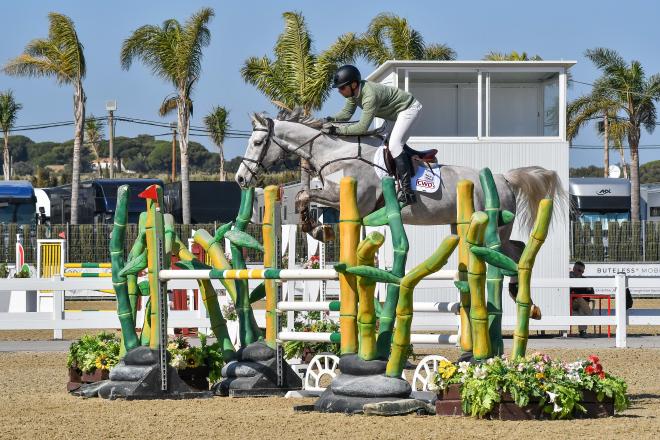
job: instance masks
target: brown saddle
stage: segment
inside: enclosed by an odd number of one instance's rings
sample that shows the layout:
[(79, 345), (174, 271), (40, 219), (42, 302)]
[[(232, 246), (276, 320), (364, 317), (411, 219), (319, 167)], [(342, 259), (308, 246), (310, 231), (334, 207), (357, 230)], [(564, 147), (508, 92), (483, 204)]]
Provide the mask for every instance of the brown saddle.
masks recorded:
[[(409, 156), (413, 160), (421, 161), (426, 164), (437, 163), (437, 159), (436, 156), (438, 151), (437, 149), (421, 150), (416, 150), (404, 144), (403, 152)], [(384, 162), (387, 170), (390, 175), (395, 176), (396, 174), (396, 167), (390, 151), (387, 147), (383, 149)]]

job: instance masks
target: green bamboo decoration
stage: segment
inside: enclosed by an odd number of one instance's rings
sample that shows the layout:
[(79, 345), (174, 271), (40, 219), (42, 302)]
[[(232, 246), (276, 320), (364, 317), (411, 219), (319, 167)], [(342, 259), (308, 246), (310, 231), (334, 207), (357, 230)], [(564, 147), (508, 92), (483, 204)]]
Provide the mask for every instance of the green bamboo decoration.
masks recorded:
[[(231, 269), (232, 267), (226, 258), (223, 248), (223, 240), (217, 240), (204, 229), (199, 229), (194, 232), (193, 238), (194, 242), (200, 245), (210, 259), (211, 265), (214, 269), (221, 270)], [(234, 304), (236, 305), (237, 297), (235, 280), (220, 280)]]
[(415, 286), (425, 277), (440, 270), (445, 264), (459, 242), (459, 236), (451, 235), (444, 239), (438, 248), (429, 258), (409, 272), (401, 281), (399, 298), (396, 310), (396, 323), (392, 345), (392, 350), (386, 368), (386, 376), (400, 378), (407, 360), (407, 355), (410, 342), (411, 326), (413, 315), (413, 295)]
[[(485, 288), (486, 276), (486, 266), (483, 260), (471, 252), (468, 259), (468, 283), (470, 291), (470, 320), (472, 332), (473, 357), (478, 360), (486, 359), (491, 356), (491, 346), (488, 331), (488, 314), (486, 306)], [(469, 247), (474, 246), (483, 246), (485, 231), (488, 221), (488, 217), (484, 212), (478, 211), (473, 214), (466, 238)]]
[(531, 275), (536, 256), (545, 240), (547, 235), (552, 215), (553, 205), (552, 199), (546, 198), (541, 201), (530, 238), (524, 249), (518, 264), (507, 256), (494, 250), (484, 247), (474, 247), (470, 249), (472, 253), (487, 262), (500, 268), (503, 274), (509, 276), (517, 276), (519, 284), (518, 293), (516, 297), (517, 319), (512, 352), (512, 358), (525, 356), (529, 332), (529, 326), (530, 310), (532, 305), (531, 296)]
[[(138, 298), (140, 295), (140, 291), (138, 285), (138, 274), (126, 274), (128, 291), (132, 313), (132, 318), (135, 324), (137, 317), (137, 312)], [(146, 241), (144, 229), (146, 218), (146, 212), (142, 212), (139, 217), (138, 224), (138, 235), (128, 255), (128, 260), (131, 260), (135, 256), (140, 255), (144, 250), (146, 246)]]
[[(264, 194), (264, 216), (262, 228), (264, 257), (264, 268), (278, 268), (277, 254), (277, 231), (275, 230), (276, 222), (276, 205), (278, 201), (279, 189), (277, 186), (272, 185), (265, 187)], [(276, 348), (277, 328), (277, 285), (275, 280), (265, 280), (266, 308), (266, 343), (272, 348)]]
[[(393, 252), (393, 264), (390, 273), (396, 277), (401, 278), (405, 275), (405, 270), (409, 248), (409, 244), (401, 216), (400, 208), (397, 197), (394, 178), (386, 177), (381, 181), (385, 207), (364, 218), (364, 225), (379, 225), (388, 224), (392, 238)], [(399, 285), (390, 283), (387, 287), (386, 298), (379, 317), (379, 333), (377, 341), (377, 354), (379, 358), (385, 359), (389, 356), (392, 342), (392, 335), (400, 289)]]
[[(163, 214), (160, 209), (163, 205), (162, 187), (156, 185), (152, 185), (143, 192), (147, 194), (147, 217), (145, 225), (145, 233), (147, 246), (148, 268), (148, 277), (150, 292), (150, 341), (149, 345), (152, 350), (158, 350), (160, 345), (158, 329), (159, 316), (163, 315), (167, 316), (167, 310), (160, 310), (159, 301), (159, 297), (160, 291), (159, 286), (158, 273), (162, 268), (157, 264), (158, 258), (158, 237), (165, 237)], [(170, 258), (169, 254), (164, 253), (164, 262), (169, 262)]]
[(528, 242), (523, 251), (518, 264), (518, 280), (519, 284), (518, 293), (516, 297), (517, 311), (517, 323), (514, 335), (512, 357), (524, 357), (529, 334), (529, 323), (530, 311), (532, 303), (531, 298), (531, 276), (536, 256), (544, 242), (547, 236), (550, 223), (552, 217), (553, 205), (552, 199), (547, 198), (540, 201), (537, 216)]
[[(377, 282), (368, 277), (357, 276), (357, 285), (359, 300), (358, 315), (359, 347), (358, 356), (364, 360), (371, 360), (375, 359), (377, 355), (376, 336), (375, 332), (376, 328), (375, 303), (374, 293)], [(377, 232), (372, 232), (366, 236), (366, 238), (359, 243), (357, 250), (357, 265), (370, 267), (374, 266), (375, 254), (384, 242), (384, 236)]]
[(469, 229), (472, 215), (474, 212), (474, 205), (473, 196), (474, 185), (472, 181), (468, 180), (460, 180), (457, 185), (457, 212), (456, 231), (459, 237), (458, 254), (458, 280), (455, 284), (459, 291), (460, 305), (460, 320), (461, 324), (460, 339), (460, 344), (462, 352), (473, 352), (472, 330), (470, 320), (470, 290), (468, 284), (468, 274), (469, 244), (466, 237)]
[[(479, 177), (484, 196), (485, 213), (489, 216), (485, 236), (485, 247), (501, 253), (501, 243), (499, 233), (499, 225), (510, 223), (513, 219), (513, 213), (500, 210), (500, 200), (492, 173), (489, 168), (485, 168), (480, 171)], [(502, 298), (503, 276), (501, 269), (494, 265), (489, 264), (487, 270), (487, 302), (489, 337), (492, 351), (495, 356), (504, 354), (501, 328), (502, 324)]]
[(110, 247), (110, 252), (112, 267), (112, 280), (117, 302), (117, 312), (122, 331), (122, 343), (120, 347), (120, 356), (139, 345), (139, 341), (135, 328), (135, 322), (133, 315), (130, 301), (126, 276), (120, 276), (120, 271), (125, 266), (124, 251), (125, 232), (128, 214), (127, 209), (129, 194), (129, 189), (128, 185), (121, 185), (117, 191), (117, 198), (113, 229), (111, 234)]
[[(239, 333), (242, 348), (262, 338), (261, 331), (256, 323), (250, 301), (248, 280), (235, 280), (236, 292), (236, 298), (235, 305), (239, 323)], [(241, 202), (236, 220), (234, 226), (234, 230), (244, 232), (250, 222), (253, 208), (254, 188), (243, 188), (241, 191)], [(243, 257), (243, 248), (235, 243), (230, 243), (230, 247), (232, 256), (232, 265), (234, 269), (246, 269), (246, 264)]]
[[(355, 179), (349, 176), (345, 176), (340, 181), (340, 218), (339, 222), (340, 238), (340, 262), (348, 267), (357, 265), (357, 249), (361, 227), (361, 220), (357, 203), (357, 197), (356, 193), (357, 183)], [(357, 308), (356, 277), (349, 273), (339, 273), (339, 279), (341, 296), (340, 297), (341, 304), (340, 311), (341, 355), (357, 353), (358, 348), (357, 327)]]
[[(209, 316), (212, 331), (217, 340), (221, 343), (224, 362), (229, 362), (235, 358), (235, 350), (227, 329), (227, 324), (222, 314), (217, 295), (214, 288), (209, 280), (198, 280), (198, 284), (200, 288), (201, 297)], [(195, 258), (178, 236), (174, 236), (173, 250), (177, 255), (180, 261), (176, 266), (194, 269), (196, 264), (200, 264)]]

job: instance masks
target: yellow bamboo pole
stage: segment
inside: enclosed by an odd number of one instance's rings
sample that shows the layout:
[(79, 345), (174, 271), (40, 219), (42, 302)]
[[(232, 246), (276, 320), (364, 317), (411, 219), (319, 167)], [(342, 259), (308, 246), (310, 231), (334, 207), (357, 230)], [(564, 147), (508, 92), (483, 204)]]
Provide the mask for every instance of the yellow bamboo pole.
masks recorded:
[(460, 345), (463, 352), (471, 352), (473, 348), (472, 333), (470, 322), (470, 291), (467, 285), (468, 273), (469, 245), (466, 238), (474, 210), (473, 195), (474, 185), (472, 181), (468, 180), (460, 180), (457, 185), (457, 233), (459, 237), (458, 254), (458, 274), (459, 280), (458, 287), (460, 295), (460, 320), (461, 324), (460, 339)]
[[(275, 208), (278, 200), (279, 190), (278, 186), (270, 185), (265, 188), (264, 193), (264, 216), (262, 230), (264, 253), (264, 268), (277, 268), (277, 241), (275, 227)], [(264, 280), (266, 295), (266, 343), (272, 348), (276, 348), (277, 329), (276, 325), (277, 311), (277, 287), (276, 280)]]
[[(357, 248), (360, 235), (361, 221), (357, 204), (357, 183), (354, 178), (347, 176), (340, 179), (340, 219), (339, 223), (340, 239), (340, 262), (349, 266), (355, 266), (357, 262)], [(341, 354), (357, 353), (358, 346), (357, 331), (357, 294), (356, 277), (348, 273), (339, 273), (340, 289), (340, 318)]]
[[(374, 301), (375, 301), (374, 294), (376, 282), (368, 277), (363, 277), (357, 276), (357, 286), (359, 298), (358, 314), (357, 317), (359, 333), (359, 349), (358, 356), (364, 360), (371, 360), (375, 359), (377, 355), (376, 338), (376, 317)], [(377, 232), (372, 232), (358, 245), (357, 252), (357, 264), (360, 266), (375, 266), (374, 258), (377, 251), (384, 242), (384, 236)]]
[[(469, 313), (472, 332), (473, 355), (476, 360), (487, 359), (491, 353), (491, 347), (488, 326), (488, 314), (486, 304), (485, 290), (486, 274), (486, 263), (470, 252), (468, 259), (468, 282), (470, 290), (470, 313)], [(472, 214), (471, 223), (466, 238), (468, 245), (468, 251), (470, 246), (483, 246), (486, 228), (488, 224), (488, 217), (486, 213), (479, 211)]]

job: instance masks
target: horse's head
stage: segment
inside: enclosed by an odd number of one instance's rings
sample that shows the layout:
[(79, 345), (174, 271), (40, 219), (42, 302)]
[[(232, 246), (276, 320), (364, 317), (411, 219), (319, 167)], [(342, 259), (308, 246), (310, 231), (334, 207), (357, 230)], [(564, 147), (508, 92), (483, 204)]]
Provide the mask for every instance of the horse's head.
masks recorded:
[(235, 177), (237, 183), (242, 187), (247, 187), (255, 184), (261, 172), (266, 170), (281, 158), (285, 153), (283, 149), (273, 145), (274, 127), (274, 121), (260, 114), (252, 114), (253, 131), (249, 139), (247, 148)]

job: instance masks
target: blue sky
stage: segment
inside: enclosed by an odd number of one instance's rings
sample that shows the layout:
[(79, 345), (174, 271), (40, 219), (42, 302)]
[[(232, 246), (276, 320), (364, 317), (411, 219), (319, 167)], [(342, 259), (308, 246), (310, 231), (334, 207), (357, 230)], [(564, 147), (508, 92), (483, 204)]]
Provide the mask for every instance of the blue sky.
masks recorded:
[[(249, 112), (266, 110), (273, 112), (273, 107), (257, 90), (243, 82), (239, 71), (246, 57), (269, 54), (283, 26), (282, 11), (300, 10), (305, 17), (317, 50), (325, 48), (344, 32), (362, 32), (377, 13), (387, 11), (407, 18), (413, 27), (421, 32), (427, 42), (443, 42), (455, 49), (462, 60), (480, 59), (489, 51), (524, 51), (550, 59), (578, 60), (573, 70), (573, 79), (592, 83), (599, 73), (583, 55), (586, 49), (601, 46), (618, 50), (626, 60), (640, 59), (648, 75), (660, 72), (657, 44), (660, 39), (659, 4), (637, 0), (628, 1), (602, 0), (597, 2), (556, 0), (552, 2), (502, 1), (443, 2), (435, 1), (392, 1), (330, 2), (254, 0), (247, 2), (181, 0), (141, 1), (114, 0), (109, 2), (85, 0), (51, 1), (23, 0), (2, 2), (3, 20), (0, 62), (4, 63), (21, 52), (30, 39), (47, 36), (47, 13), (56, 11), (70, 16), (75, 22), (79, 36), (84, 45), (88, 71), (85, 82), (88, 114), (105, 115), (105, 100), (117, 99), (119, 115), (158, 120), (157, 109), (163, 98), (172, 91), (171, 85), (152, 75), (139, 61), (125, 72), (119, 65), (119, 53), (122, 41), (143, 24), (159, 24), (170, 17), (183, 21), (202, 6), (214, 7), (216, 16), (211, 23), (212, 42), (204, 51), (203, 72), (194, 92), (195, 112), (192, 124), (201, 125), (203, 116), (216, 104), (229, 108), (232, 128), (250, 129)], [(58, 87), (53, 79), (23, 79), (0, 75), (0, 90), (12, 89), (23, 106), (17, 125), (72, 120), (72, 91), (70, 87)], [(73, 130), (70, 126), (22, 133), (37, 141), (71, 139)], [(602, 150), (575, 150), (571, 151), (571, 167), (602, 163)], [(159, 134), (167, 130), (119, 122), (116, 135)], [(227, 139), (225, 152), (229, 158), (243, 153), (245, 140)], [(586, 128), (574, 143), (585, 145), (601, 145), (592, 128)], [(334, 113), (342, 104), (339, 94), (333, 94), (319, 114)], [(660, 159), (660, 149), (641, 150), (641, 162)], [(641, 145), (660, 144), (659, 129), (654, 135), (643, 133)], [(588, 92), (590, 87), (576, 84), (569, 91), (569, 98)], [(376, 68), (361, 61), (358, 65), (366, 73)], [(203, 144), (214, 150), (208, 139), (198, 138)]]

